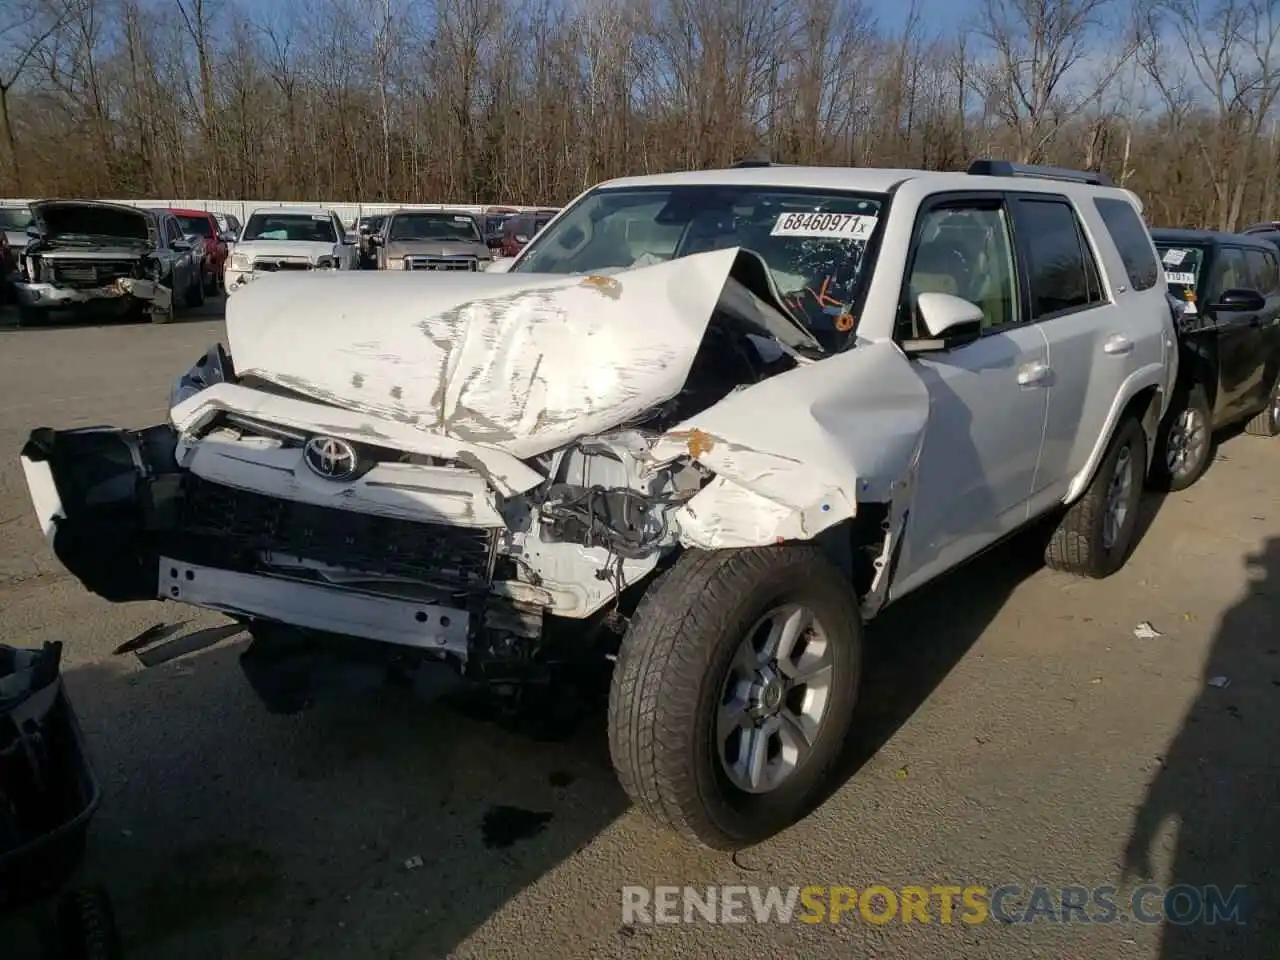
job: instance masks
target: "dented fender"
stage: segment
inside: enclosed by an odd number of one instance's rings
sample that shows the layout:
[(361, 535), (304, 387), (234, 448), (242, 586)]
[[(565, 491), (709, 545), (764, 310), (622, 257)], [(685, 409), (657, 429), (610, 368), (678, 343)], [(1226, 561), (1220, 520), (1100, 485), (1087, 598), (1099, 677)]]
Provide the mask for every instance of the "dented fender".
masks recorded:
[(704, 549), (743, 548), (797, 539), (806, 540), (857, 514), (858, 503), (888, 503), (904, 520), (913, 477), (928, 419), (929, 397), (926, 387), (896, 343), (866, 342), (817, 364), (806, 365), (731, 394), (719, 403), (680, 424), (658, 440), (651, 453), (659, 464), (686, 455), (715, 474), (715, 478), (676, 513), (683, 544)]

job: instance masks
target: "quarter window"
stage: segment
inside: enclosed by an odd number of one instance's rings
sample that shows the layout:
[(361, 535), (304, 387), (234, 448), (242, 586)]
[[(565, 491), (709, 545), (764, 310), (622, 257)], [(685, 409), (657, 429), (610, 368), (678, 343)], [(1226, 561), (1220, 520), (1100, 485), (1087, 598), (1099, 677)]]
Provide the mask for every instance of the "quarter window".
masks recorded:
[(943, 293), (962, 298), (982, 308), (984, 330), (1001, 328), (1018, 322), (1018, 300), (1011, 238), (1003, 208), (994, 203), (988, 206), (963, 206), (934, 208), (923, 216), (908, 283), (909, 313), (906, 326), (918, 336), (926, 334), (917, 315), (917, 297), (924, 292)]
[(1159, 279), (1159, 270), (1148, 231), (1131, 205), (1123, 200), (1107, 198), (1095, 198), (1094, 204), (1123, 262), (1130, 284), (1135, 291), (1150, 289)]
[(1015, 209), (1015, 226), (1027, 249), (1032, 321), (1044, 319), (1104, 302), (1098, 268), (1071, 206), (1064, 200), (1019, 199)]

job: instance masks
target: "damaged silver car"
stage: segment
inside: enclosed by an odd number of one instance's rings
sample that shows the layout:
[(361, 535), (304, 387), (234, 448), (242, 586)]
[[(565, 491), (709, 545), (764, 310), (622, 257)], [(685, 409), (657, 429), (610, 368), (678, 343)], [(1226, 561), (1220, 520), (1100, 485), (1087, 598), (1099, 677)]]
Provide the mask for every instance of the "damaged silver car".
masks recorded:
[(33, 325), (61, 311), (79, 311), (87, 308), (164, 323), (174, 320), (177, 301), (194, 308), (205, 301), (200, 272), (201, 253), (183, 233), (179, 224), (169, 212), (100, 201), (47, 200), (30, 203), (32, 222), (27, 229), (29, 240), (19, 258), (19, 277), (15, 285), (20, 325)]
[[(1134, 195), (1086, 177), (992, 165), (975, 175), (880, 170), (759, 167), (614, 180), (581, 195), (515, 259), (487, 272), (309, 274), (249, 286), (228, 304), (227, 336), (175, 384), (169, 422), (148, 429), (34, 430), (21, 456), (38, 517), (60, 561), (92, 591), (115, 602), (161, 597), (220, 611), (244, 624), (253, 637), (240, 662), (271, 709), (296, 709), (313, 697), (318, 677), (463, 675), (517, 700), (575, 664), (613, 664), (608, 727), (620, 781), (643, 809), (687, 838), (723, 850), (756, 842), (804, 815), (848, 734), (860, 680), (864, 625), (883, 608), (1041, 516), (1058, 517), (1045, 557), (1053, 567), (1100, 578), (1119, 568), (1131, 545), (1151, 441), (1173, 377), (1176, 354), (1165, 286)], [(1119, 203), (1139, 229), (1114, 239), (1097, 203)]]

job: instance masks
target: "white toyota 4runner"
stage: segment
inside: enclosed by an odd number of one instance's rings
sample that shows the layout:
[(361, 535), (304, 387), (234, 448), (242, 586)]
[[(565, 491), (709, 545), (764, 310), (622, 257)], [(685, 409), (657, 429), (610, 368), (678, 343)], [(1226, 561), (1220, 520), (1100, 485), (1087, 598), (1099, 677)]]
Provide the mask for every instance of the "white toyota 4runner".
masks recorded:
[(149, 429), (34, 430), (21, 456), (37, 513), (59, 559), (89, 589), (114, 602), (163, 598), (223, 611), (254, 636), (240, 662), (272, 710), (309, 703), (314, 677), (393, 673), (474, 678), (517, 698), (576, 662), (613, 663), (609, 711), (611, 750), (623, 786), (641, 807), (688, 838), (725, 850), (758, 841), (804, 815), (847, 734), (859, 686), (864, 624), (893, 602), (1045, 514), (1059, 517), (1045, 554), (1049, 566), (1096, 578), (1117, 570), (1130, 547), (1153, 437), (1176, 373), (1174, 333), (1164, 278), (1134, 195), (1090, 175), (981, 160), (967, 173), (758, 165), (611, 181), (589, 190), (564, 209), (518, 257), (485, 274), (307, 273), (249, 285), (228, 303), (227, 347), (214, 347), (176, 384), (169, 423)]

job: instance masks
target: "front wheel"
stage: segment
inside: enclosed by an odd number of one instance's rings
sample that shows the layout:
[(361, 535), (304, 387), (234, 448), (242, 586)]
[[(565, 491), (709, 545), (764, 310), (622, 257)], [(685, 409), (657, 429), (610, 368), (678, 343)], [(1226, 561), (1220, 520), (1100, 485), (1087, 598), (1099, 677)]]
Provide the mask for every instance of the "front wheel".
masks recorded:
[(847, 578), (812, 545), (789, 545), (731, 551), (687, 551), (647, 592), (622, 643), (610, 691), (609, 734), (611, 756), (622, 785), (634, 802), (660, 823), (706, 848), (737, 850), (767, 838), (805, 815), (822, 787), (848, 732), (861, 673), (862, 629), (857, 599)]
[(1144, 430), (1136, 417), (1128, 416), (1119, 423), (1099, 466), (1083, 496), (1066, 511), (1045, 550), (1045, 562), (1049, 568), (1097, 579), (1108, 577), (1122, 566), (1131, 547), (1137, 523), (1146, 465), (1146, 439)]
[(1177, 491), (1189, 487), (1198, 480), (1208, 467), (1212, 455), (1211, 416), (1209, 404), (1202, 385), (1195, 385), (1178, 392), (1158, 431), (1155, 451), (1151, 468), (1151, 485), (1157, 489), (1168, 491)]
[(1280, 380), (1279, 378), (1268, 400), (1267, 406), (1245, 424), (1245, 432), (1251, 435), (1266, 437), (1273, 437), (1280, 434)]

